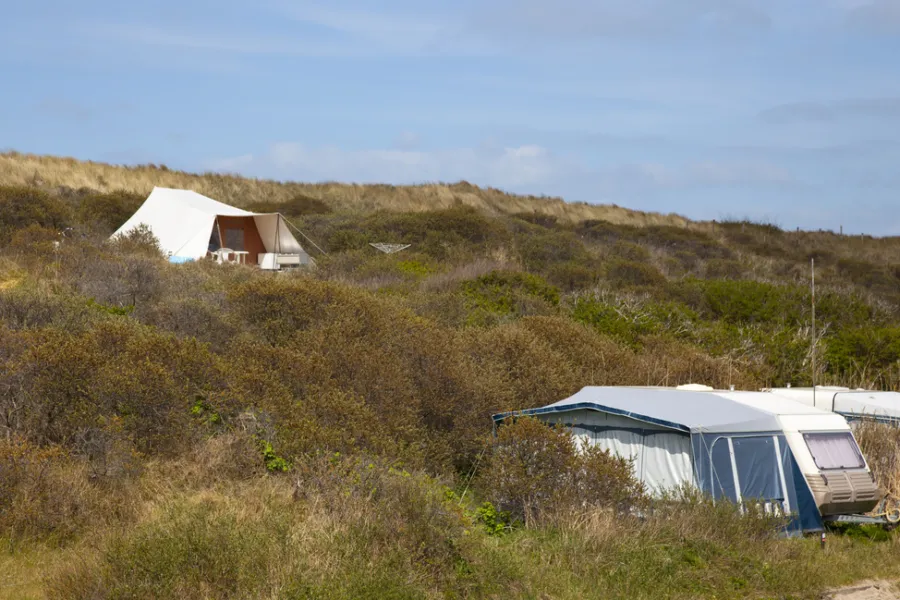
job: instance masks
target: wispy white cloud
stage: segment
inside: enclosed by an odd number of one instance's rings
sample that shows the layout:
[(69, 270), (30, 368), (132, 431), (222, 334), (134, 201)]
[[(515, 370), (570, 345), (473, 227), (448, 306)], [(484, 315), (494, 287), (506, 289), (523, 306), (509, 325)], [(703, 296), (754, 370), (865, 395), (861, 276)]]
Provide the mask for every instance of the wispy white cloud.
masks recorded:
[(274, 143), (262, 155), (247, 155), (210, 161), (207, 166), (214, 170), (301, 180), (324, 181), (411, 183), (468, 180), (484, 185), (512, 188), (518, 188), (546, 184), (572, 171), (574, 167), (572, 163), (540, 146), (496, 147), (490, 145), (468, 148), (454, 148), (435, 150), (378, 149), (348, 150), (335, 147), (311, 147), (295, 142)]
[(433, 43), (447, 27), (441, 20), (419, 17), (415, 15), (368, 11), (359, 9), (343, 9), (324, 3), (302, 1), (280, 3), (276, 5), (282, 13), (297, 22), (315, 25), (323, 28), (357, 37), (391, 47), (410, 47), (423, 46)]
[(698, 160), (674, 164), (652, 163), (591, 164), (567, 155), (558, 155), (539, 145), (504, 146), (486, 142), (480, 146), (430, 150), (386, 149), (349, 150), (336, 147), (313, 147), (293, 142), (273, 143), (263, 154), (239, 156), (211, 161), (206, 165), (213, 170), (304, 181), (383, 182), (398, 184), (466, 180), (477, 184), (524, 191), (540, 191), (544, 187), (574, 184), (584, 189), (591, 189), (605, 198), (615, 199), (645, 193), (721, 187), (787, 187), (801, 185), (787, 168), (761, 160), (726, 161)]

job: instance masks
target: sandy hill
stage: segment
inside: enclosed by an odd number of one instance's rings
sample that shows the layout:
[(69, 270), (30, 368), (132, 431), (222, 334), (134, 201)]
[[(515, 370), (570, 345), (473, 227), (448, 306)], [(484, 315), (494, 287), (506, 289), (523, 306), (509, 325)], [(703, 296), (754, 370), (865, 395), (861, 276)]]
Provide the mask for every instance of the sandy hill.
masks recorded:
[(0, 154), (0, 185), (34, 185), (50, 190), (64, 188), (87, 188), (102, 192), (122, 190), (146, 194), (155, 186), (191, 189), (230, 204), (241, 206), (262, 201), (284, 202), (299, 194), (319, 198), (338, 210), (363, 210), (418, 211), (445, 208), (460, 204), (476, 207), (493, 214), (538, 213), (553, 215), (563, 223), (599, 219), (618, 224), (639, 225), (685, 225), (690, 221), (673, 213), (668, 215), (630, 210), (614, 205), (599, 205), (566, 202), (559, 198), (513, 195), (491, 188), (482, 188), (463, 182), (452, 184), (436, 183), (401, 186), (377, 184), (363, 185), (328, 182), (315, 184), (266, 180), (214, 173), (197, 174), (171, 170), (164, 166), (150, 165), (124, 166), (59, 157), (8, 152)]

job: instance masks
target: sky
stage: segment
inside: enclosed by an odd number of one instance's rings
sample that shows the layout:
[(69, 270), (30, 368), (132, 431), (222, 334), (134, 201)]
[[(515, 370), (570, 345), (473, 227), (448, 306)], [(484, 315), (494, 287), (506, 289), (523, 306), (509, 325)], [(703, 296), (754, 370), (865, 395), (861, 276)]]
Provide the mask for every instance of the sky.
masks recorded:
[(216, 171), (283, 180), (406, 183), (467, 181), (504, 190), (683, 215), (696, 219), (750, 218), (788, 227), (900, 236), (900, 0), (334, 0), (327, 2), (276, 0), (193, 0), (121, 1), (5, 0), (0, 27), (0, 149), (130, 164), (151, 162), (189, 171)]

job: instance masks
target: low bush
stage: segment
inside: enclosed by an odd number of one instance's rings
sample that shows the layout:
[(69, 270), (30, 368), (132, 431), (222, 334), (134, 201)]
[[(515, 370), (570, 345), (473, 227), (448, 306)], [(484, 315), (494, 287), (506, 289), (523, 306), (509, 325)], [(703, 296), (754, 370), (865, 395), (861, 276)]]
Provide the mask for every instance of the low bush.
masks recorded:
[(33, 187), (12, 187), (0, 186), (0, 245), (8, 242), (14, 231), (34, 225), (59, 231), (64, 229), (72, 224), (72, 212), (68, 205), (61, 200)]
[(264, 201), (249, 204), (246, 209), (252, 212), (265, 213), (280, 213), (290, 218), (300, 217), (305, 215), (322, 214), (328, 214), (332, 212), (332, 208), (327, 203), (320, 199), (301, 194), (298, 194), (283, 202)]
[(644, 501), (643, 486), (635, 479), (630, 462), (593, 447), (579, 449), (569, 430), (563, 427), (551, 427), (535, 418), (523, 417), (501, 426), (480, 475), (483, 494), (502, 510), (509, 512), (515, 519), (531, 524), (544, 520), (554, 513), (603, 507), (626, 511)]
[(614, 286), (625, 288), (661, 287), (666, 284), (665, 276), (655, 267), (649, 264), (624, 260), (613, 261), (607, 268), (606, 277)]
[(96, 230), (99, 234), (110, 235), (122, 225), (134, 214), (144, 201), (145, 197), (139, 194), (119, 191), (106, 194), (90, 194), (80, 199), (77, 209), (77, 217), (79, 222), (83, 227)]
[[(462, 292), (472, 305), (473, 309), (505, 317), (546, 312), (547, 308), (558, 305), (560, 300), (559, 291), (539, 276), (521, 272), (493, 271), (474, 280), (462, 283)], [(544, 304), (543, 312), (535, 303)]]

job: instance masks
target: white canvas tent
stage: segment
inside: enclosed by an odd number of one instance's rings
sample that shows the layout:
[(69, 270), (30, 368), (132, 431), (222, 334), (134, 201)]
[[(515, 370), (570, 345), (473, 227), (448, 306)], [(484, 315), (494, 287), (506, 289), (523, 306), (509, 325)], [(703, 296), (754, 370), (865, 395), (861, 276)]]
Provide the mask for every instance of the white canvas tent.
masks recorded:
[(163, 251), (175, 262), (203, 258), (216, 246), (229, 248), (249, 255), (247, 262), (277, 269), (281, 264), (309, 264), (310, 258), (293, 234), (283, 216), (278, 213), (252, 213), (214, 200), (193, 191), (155, 187), (145, 202), (111, 237), (126, 234), (142, 224), (147, 225), (159, 241)]

